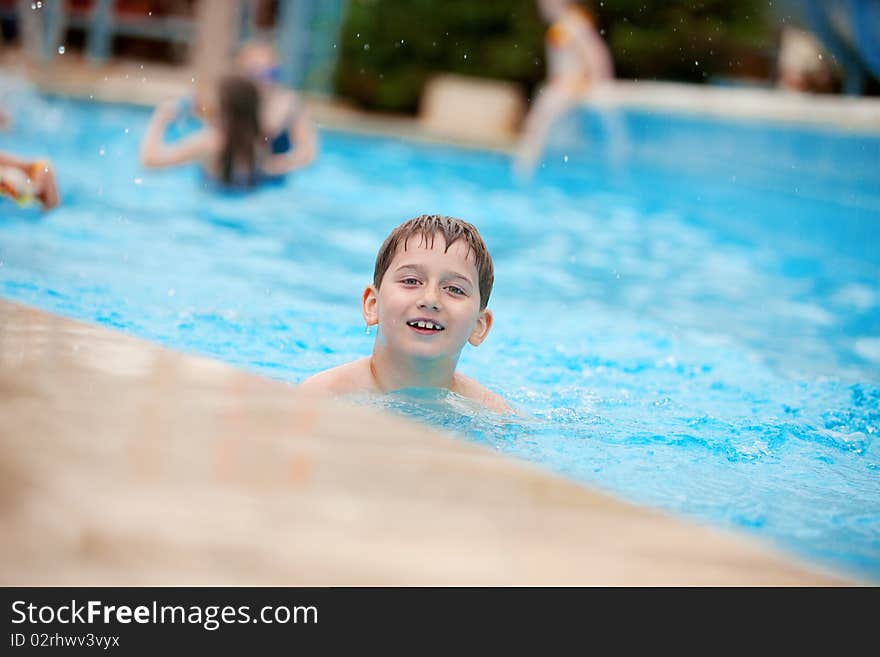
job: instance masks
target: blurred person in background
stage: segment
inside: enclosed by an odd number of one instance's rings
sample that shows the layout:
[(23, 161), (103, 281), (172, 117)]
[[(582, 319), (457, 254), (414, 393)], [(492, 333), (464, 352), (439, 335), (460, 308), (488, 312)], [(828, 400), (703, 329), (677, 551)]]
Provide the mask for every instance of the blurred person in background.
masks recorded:
[(537, 0), (538, 10), (544, 20), (550, 24), (545, 36), (547, 68), (547, 81), (540, 90), (525, 120), (521, 137), (514, 160), (514, 169), (521, 178), (531, 174), (543, 151), (548, 134), (559, 117), (580, 102), (597, 94), (605, 83), (613, 79), (613, 64), (609, 50), (597, 31), (594, 17), (573, 0)]
[(264, 133), (269, 139), (271, 155), (263, 165), (263, 170), (268, 174), (279, 176), (306, 166), (314, 160), (317, 152), (317, 140), (315, 127), (304, 104), (298, 95), (280, 83), (281, 69), (275, 49), (267, 42), (255, 40), (247, 43), (238, 51), (235, 61), (237, 72), (253, 80), (259, 90), (261, 102), (260, 122)]
[[(0, 196), (7, 198), (24, 207), (34, 202), (39, 203), (43, 210), (48, 210), (58, 205), (59, 199), (54, 171), (48, 159), (25, 159), (10, 153), (0, 152)], [(7, 130), (12, 124), (11, 116), (0, 108), (0, 130)]]
[(777, 85), (781, 88), (794, 91), (828, 93), (835, 91), (836, 80), (830, 61), (818, 40), (808, 32), (787, 25), (782, 28), (777, 65), (778, 72)]
[(12, 154), (0, 152), (0, 195), (9, 198), (23, 207), (33, 202), (39, 203), (43, 210), (48, 210), (58, 205), (59, 197), (54, 172), (50, 163), (45, 159), (31, 160), (26, 160)]
[(265, 168), (272, 156), (267, 135), (262, 131), (260, 123), (260, 95), (255, 83), (247, 77), (239, 75), (228, 75), (220, 79), (217, 87), (216, 110), (212, 108), (213, 103), (200, 103), (206, 123), (199, 131), (173, 143), (165, 143), (165, 135), (169, 125), (190, 109), (190, 104), (177, 101), (167, 101), (157, 106), (151, 118), (141, 143), (140, 159), (143, 165), (149, 168), (164, 168), (195, 162), (200, 163), (206, 176), (226, 189), (245, 190), (254, 188), (267, 177), (275, 176), (275, 169)]

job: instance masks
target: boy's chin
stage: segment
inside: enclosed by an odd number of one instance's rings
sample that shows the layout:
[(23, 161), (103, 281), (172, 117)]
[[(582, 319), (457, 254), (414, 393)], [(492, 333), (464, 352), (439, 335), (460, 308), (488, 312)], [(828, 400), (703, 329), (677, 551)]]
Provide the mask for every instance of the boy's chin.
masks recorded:
[(455, 355), (448, 352), (448, 348), (439, 344), (413, 344), (411, 343), (404, 346), (400, 351), (409, 357), (414, 359), (435, 360), (452, 357)]
[(434, 348), (424, 347), (422, 348), (409, 348), (403, 351), (409, 358), (424, 360), (436, 360), (449, 357), (451, 355), (442, 350)]

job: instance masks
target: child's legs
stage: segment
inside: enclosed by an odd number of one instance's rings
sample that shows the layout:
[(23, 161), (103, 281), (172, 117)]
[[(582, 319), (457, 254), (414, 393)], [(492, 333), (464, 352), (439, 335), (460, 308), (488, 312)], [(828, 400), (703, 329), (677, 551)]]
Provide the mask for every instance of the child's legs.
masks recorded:
[(541, 92), (526, 119), (517, 155), (516, 168), (523, 173), (530, 172), (534, 167), (543, 151), (548, 134), (557, 119), (569, 109), (576, 104), (578, 97), (571, 94), (569, 88), (552, 85), (548, 85)]

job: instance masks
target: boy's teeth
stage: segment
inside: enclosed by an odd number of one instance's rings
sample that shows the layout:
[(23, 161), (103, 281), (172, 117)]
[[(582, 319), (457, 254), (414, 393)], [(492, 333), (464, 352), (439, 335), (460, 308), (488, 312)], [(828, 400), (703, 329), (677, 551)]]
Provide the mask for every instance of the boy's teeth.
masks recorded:
[(416, 327), (424, 329), (438, 330), (442, 330), (442, 327), (438, 325), (431, 322), (427, 322), (423, 320), (419, 320), (415, 321), (407, 322), (411, 326)]

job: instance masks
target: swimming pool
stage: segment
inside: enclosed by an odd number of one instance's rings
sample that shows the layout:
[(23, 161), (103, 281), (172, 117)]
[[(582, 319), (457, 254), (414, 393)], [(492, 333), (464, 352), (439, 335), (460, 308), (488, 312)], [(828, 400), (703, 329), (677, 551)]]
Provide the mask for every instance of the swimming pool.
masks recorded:
[(496, 286), (490, 303), (497, 320), (486, 343), (463, 354), (460, 368), (506, 397), (527, 416), (512, 420), (477, 411), (460, 398), (389, 395), (380, 404), (618, 496), (723, 527), (743, 530), (803, 557), (880, 582), (880, 252), (880, 137), (635, 112), (622, 116), (629, 138), (623, 165), (607, 158), (598, 117), (583, 111), (561, 127), (561, 138), (531, 184), (512, 181), (505, 155), (322, 130), (320, 161), (283, 185), (247, 196), (220, 196), (203, 189), (197, 170), (144, 171), (137, 165), (137, 147), (149, 113), (144, 109), (49, 98), (20, 90), (11, 104), (17, 130), (0, 135), (0, 149), (52, 156), (59, 174), (64, 205), (47, 216), (0, 201), (0, 293), (3, 297), (223, 360), (289, 382), (370, 352), (359, 311), (359, 294), (371, 276), (376, 249), (391, 227), (416, 214), (435, 212), (464, 217), (479, 226), (496, 260)]

